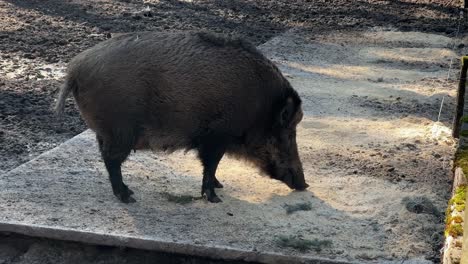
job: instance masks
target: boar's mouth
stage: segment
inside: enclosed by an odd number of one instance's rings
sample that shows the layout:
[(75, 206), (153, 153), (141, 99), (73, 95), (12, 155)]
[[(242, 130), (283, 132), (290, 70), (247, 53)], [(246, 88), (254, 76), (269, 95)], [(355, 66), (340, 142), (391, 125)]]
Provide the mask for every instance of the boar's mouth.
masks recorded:
[(298, 175), (299, 173), (292, 169), (288, 169), (288, 175), (286, 175), (286, 178), (290, 178), (287, 180), (289, 180), (287, 184), (291, 189), (296, 189), (294, 190), (302, 191), (308, 188), (310, 186), (306, 183), (305, 182), (304, 177), (301, 172), (300, 174), (302, 175)]
[(267, 169), (267, 171), (271, 178), (278, 180), (284, 183), (290, 188), (295, 190), (302, 191), (308, 188), (309, 186), (305, 181), (303, 175), (300, 175), (303, 173), (299, 173), (295, 170), (291, 168), (283, 169), (275, 169), (274, 166), (270, 165)]
[(310, 186), (306, 183), (302, 184), (304, 185), (296, 185), (293, 189), (300, 191), (304, 191), (305, 190)]

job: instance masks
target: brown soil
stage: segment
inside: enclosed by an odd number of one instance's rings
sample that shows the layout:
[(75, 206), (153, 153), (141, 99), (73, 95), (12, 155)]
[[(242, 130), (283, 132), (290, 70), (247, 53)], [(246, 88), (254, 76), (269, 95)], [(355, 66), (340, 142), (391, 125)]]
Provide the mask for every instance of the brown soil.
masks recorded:
[[(427, 32), (436, 32), (453, 35), (456, 30), (459, 11), (457, 0), (439, 0), (379, 1), (375, 0), (359, 1), (334, 0), (330, 1), (293, 1), (285, 0), (251, 1), (247, 0), (225, 1), (214, 0), (200, 1), (146, 1), (142, 2), (129, 0), (115, 1), (104, 0), (98, 1), (66, 1), (56, 0), (40, 1), (6, 0), (0, 2), (0, 56), (2, 60), (0, 64), (0, 172), (9, 170), (83, 131), (85, 127), (74, 107), (68, 106), (66, 118), (59, 120), (49, 110), (61, 81), (53, 72), (55, 67), (62, 68), (74, 55), (108, 37), (110, 33), (149, 30), (182, 30), (207, 29), (218, 32), (239, 34), (258, 45), (289, 28), (296, 27), (319, 33), (350, 29), (363, 30), (376, 26)], [(467, 29), (467, 24), (463, 23), (460, 30)]]

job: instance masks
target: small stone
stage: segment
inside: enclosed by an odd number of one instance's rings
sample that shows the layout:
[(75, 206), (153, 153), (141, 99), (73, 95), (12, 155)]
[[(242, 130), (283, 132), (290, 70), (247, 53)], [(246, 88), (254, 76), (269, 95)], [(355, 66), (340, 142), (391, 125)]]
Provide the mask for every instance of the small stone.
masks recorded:
[(112, 26), (108, 24), (103, 24), (105, 25), (101, 25), (101, 29), (105, 31), (107, 31), (111, 30)]
[(66, 45), (67, 43), (68, 45), (68, 40), (64, 39), (59, 39), (55, 41), (56, 44), (62, 46)]
[(33, 59), (37, 57), (33, 54), (31, 53), (27, 53), (23, 56), (28, 59)]
[(132, 16), (132, 17), (134, 20), (138, 20), (142, 19), (142, 16), (138, 13), (134, 13)]
[(368, 260), (372, 260), (376, 259), (376, 256), (374, 255), (370, 255), (366, 253), (361, 253), (363, 254), (359, 254), (357, 257), (361, 259)]
[(431, 200), (424, 196), (420, 196), (416, 197), (403, 197), (402, 202), (405, 206), (408, 211), (413, 213), (420, 214), (430, 214), (435, 216), (439, 216), (440, 214), (439, 210), (437, 208), (433, 203)]
[(416, 150), (417, 148), (418, 147), (414, 144), (408, 143), (407, 142), (406, 147), (411, 150)]

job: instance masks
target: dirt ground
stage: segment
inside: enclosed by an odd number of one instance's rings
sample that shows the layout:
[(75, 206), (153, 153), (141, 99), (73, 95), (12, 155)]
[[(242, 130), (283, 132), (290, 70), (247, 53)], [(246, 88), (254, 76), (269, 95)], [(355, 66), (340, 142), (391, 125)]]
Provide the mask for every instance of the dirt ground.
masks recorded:
[[(109, 37), (111, 33), (150, 30), (179, 30), (208, 29), (217, 32), (238, 34), (259, 45), (291, 28), (298, 28), (311, 34), (323, 35), (349, 31), (365, 31), (373, 27), (392, 28), (401, 31), (414, 31), (436, 33), (453, 37), (457, 29), (458, 1), (382, 1), (378, 0), (356, 1), (337, 0), (327, 1), (291, 1), (285, 0), (263, 1), (112, 1), (14, 1), (0, 0), (0, 173), (8, 171), (83, 131), (85, 127), (71, 101), (67, 108), (67, 116), (60, 120), (54, 117), (50, 109), (59, 86), (66, 63), (79, 52)], [(418, 173), (410, 168), (409, 159), (414, 163), (427, 161), (428, 168), (440, 170), (433, 174), (440, 177), (440, 182), (432, 180), (431, 184), (448, 185), (445, 180), (444, 153), (431, 152), (429, 145), (441, 143), (416, 139), (412, 142), (403, 142), (399, 145), (382, 142), (375, 146), (371, 141), (365, 151), (352, 149), (343, 153), (337, 153), (332, 150), (315, 153), (304, 159), (315, 160), (316, 167), (329, 167), (333, 174), (333, 167), (345, 168), (349, 174), (369, 173), (392, 182), (418, 183)], [(396, 114), (403, 112), (434, 119), (432, 111), (440, 101), (435, 97), (427, 102), (390, 96), (386, 99), (369, 96), (355, 96), (348, 103), (368, 108), (384, 117), (388, 113)], [(440, 234), (431, 229), (434, 248), (429, 257), (436, 260), (441, 239)], [(20, 255), (32, 250), (46, 250), (54, 242), (39, 240), (34, 242), (38, 246), (27, 248)], [(70, 250), (70, 245), (56, 246), (57, 261), (64, 260), (61, 256)], [(305, 122), (303, 126), (311, 126), (316, 129), (327, 129), (328, 124)], [(441, 122), (449, 124), (452, 116), (449, 112), (443, 112)], [(425, 61), (412, 60), (409, 66), (426, 67)], [(453, 91), (447, 99), (447, 107), (453, 107)], [(405, 165), (410, 174), (402, 174), (397, 168)], [(305, 98), (316, 103), (326, 103), (326, 99)], [(27, 263), (16, 259), (8, 259), (3, 263)], [(428, 87), (442, 80), (427, 79)], [(460, 27), (461, 33), (468, 28), (465, 20)], [(420, 122), (407, 116), (400, 116), (410, 122)], [(403, 153), (398, 160), (386, 158)], [(438, 66), (448, 70), (448, 61)], [(465, 47), (461, 44), (455, 48), (460, 52)], [(116, 257), (112, 254), (108, 254), (108, 260)], [(129, 259), (127, 263), (140, 263)], [(376, 77), (375, 82), (385, 82)]]
[[(7, 203), (0, 203), (0, 223), (11, 222), (90, 231), (115, 236), (127, 235), (207, 245), (231, 246), (245, 250), (256, 248), (258, 252), (280, 252), (288, 256), (317, 256), (366, 262), (385, 260), (391, 263), (432, 263), (421, 258), (437, 261), (443, 237), (443, 216), (450, 189), (450, 164), (455, 142), (450, 137), (450, 124), (453, 114), (456, 75), (445, 81), (449, 63), (462, 50), (449, 48), (463, 41), (436, 34), (382, 30), (373, 30), (319, 35), (294, 28), (260, 45), (260, 49), (277, 63), (303, 99), (304, 117), (298, 128), (298, 144), (309, 189), (305, 192), (292, 192), (283, 184), (264, 178), (253, 168), (227, 157), (220, 163), (217, 175), (226, 186), (218, 192), (224, 203), (214, 205), (198, 199), (201, 168), (193, 153), (165, 155), (137, 152), (132, 154), (124, 166), (124, 180), (135, 192), (136, 203), (126, 206), (116, 202), (109, 189), (106, 173), (99, 158), (94, 135), (88, 131), (34, 160), (0, 177), (0, 199)], [(303, 252), (276, 244), (276, 237), (299, 237), (311, 241), (327, 239), (330, 245), (317, 252)], [(285, 214), (285, 209), (298, 204), (309, 205), (309, 210), (291, 215)], [(445, 98), (440, 123), (435, 123), (441, 99)], [(186, 205), (178, 206), (171, 201), (189, 197)], [(83, 217), (83, 212), (89, 213), (89, 217)]]
[[(65, 119), (57, 120), (50, 109), (61, 80), (61, 72), (71, 58), (81, 51), (108, 37), (110, 33), (149, 30), (181, 30), (206, 29), (218, 32), (239, 34), (258, 45), (289, 28), (296, 27), (323, 34), (330, 31), (363, 30), (375, 26), (392, 27), (405, 31), (413, 30), (425, 32), (435, 32), (451, 35), (457, 30), (458, 0), (437, 0), (382, 1), (378, 0), (356, 1), (336, 0), (328, 1), (298, 1), (280, 0), (258, 1), (131, 1), (87, 1), (83, 0), (69, 1), (53, 0), (45, 1), (1, 0), (0, 6), (0, 172), (9, 170), (83, 131), (85, 127), (74, 107), (69, 105)], [(468, 26), (464, 22), (459, 30), (464, 31)]]
[[(379, 222), (386, 235), (365, 233), (362, 238), (380, 242), (387, 240), (382, 246), (382, 253), (365, 253), (368, 257), (391, 252), (398, 256), (405, 252), (410, 256), (423, 253), (437, 264), (442, 241), (443, 213), (450, 188), (450, 169), (454, 143), (450, 136), (450, 128), (453, 114), (457, 73), (453, 71), (450, 78), (446, 79), (451, 58), (463, 52), (463, 48), (450, 49), (457, 41), (442, 35), (374, 29), (366, 32), (345, 32), (313, 36), (296, 31), (285, 34), (261, 46), (281, 67), (303, 98), (305, 115), (298, 131), (298, 141), (306, 175), (314, 175), (312, 187), (314, 195), (336, 208), (355, 217), (370, 217), (370, 224), (362, 224), (369, 229), (378, 230), (371, 221)], [(445, 101), (440, 117), (440, 124), (436, 122), (442, 97)], [(356, 228), (342, 220), (346, 230)], [(345, 239), (347, 244), (354, 242)], [(419, 214), (415, 208), (420, 207)]]

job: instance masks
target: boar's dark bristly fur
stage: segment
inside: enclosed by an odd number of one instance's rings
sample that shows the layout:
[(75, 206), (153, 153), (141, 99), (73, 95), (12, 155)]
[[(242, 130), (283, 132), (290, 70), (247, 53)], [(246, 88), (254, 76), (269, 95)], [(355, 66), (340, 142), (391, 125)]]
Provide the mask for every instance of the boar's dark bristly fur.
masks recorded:
[(103, 42), (79, 54), (70, 62), (66, 79), (59, 96), (56, 107), (58, 113), (63, 111), (65, 98), (72, 92), (81, 114), (87, 124), (96, 134), (98, 143), (111, 183), (114, 194), (124, 202), (133, 202), (132, 191), (122, 182), (121, 165), (133, 149), (146, 149), (172, 151), (180, 149), (196, 149), (203, 166), (202, 192), (210, 202), (220, 202), (213, 188), (222, 186), (215, 176), (218, 163), (226, 153), (252, 162), (272, 178), (282, 181), (292, 188), (302, 190), (308, 186), (305, 182), (296, 142), (296, 126), (302, 120), (301, 99), (276, 66), (249, 43), (237, 38), (230, 38), (203, 32), (169, 33), (144, 32), (121, 35)]

